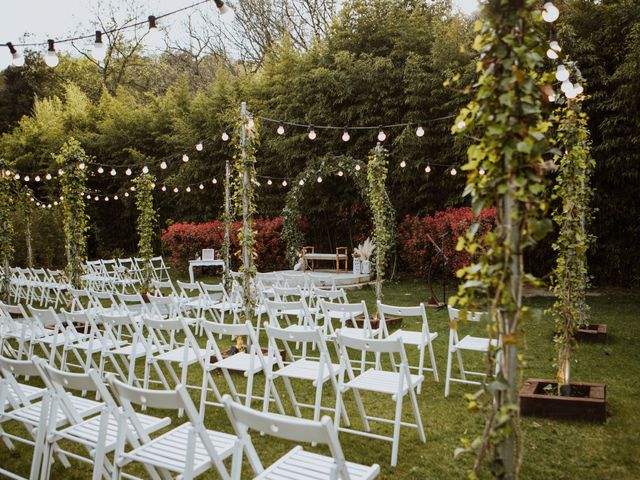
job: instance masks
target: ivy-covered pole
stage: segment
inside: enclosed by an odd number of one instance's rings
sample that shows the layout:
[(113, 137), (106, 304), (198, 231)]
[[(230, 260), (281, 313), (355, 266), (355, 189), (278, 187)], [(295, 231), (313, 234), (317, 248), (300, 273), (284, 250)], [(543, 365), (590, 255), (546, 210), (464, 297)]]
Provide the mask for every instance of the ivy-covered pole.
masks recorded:
[(575, 334), (580, 324), (588, 324), (589, 309), (586, 299), (586, 293), (589, 283), (587, 252), (593, 237), (586, 231), (593, 217), (589, 205), (592, 197), (590, 182), (595, 163), (590, 151), (590, 139), (587, 123), (587, 116), (582, 110), (582, 95), (573, 100), (568, 98), (566, 104), (558, 111), (558, 145), (564, 154), (555, 157), (560, 166), (553, 194), (561, 201), (553, 213), (553, 219), (559, 228), (558, 237), (553, 246), (557, 253), (556, 263), (552, 277), (551, 289), (556, 299), (551, 311), (556, 324), (555, 342), (557, 353), (557, 379), (560, 395), (570, 395), (570, 366)]
[(231, 244), (230, 233), (232, 221), (231, 204), (231, 167), (229, 157), (227, 156), (225, 164), (225, 182), (224, 186), (225, 190), (224, 220), (224, 238), (222, 246), (223, 261), (224, 261), (223, 283), (226, 291), (230, 292), (232, 287), (231, 268), (231, 259), (230, 248)]
[(13, 234), (13, 224), (11, 219), (14, 203), (14, 180), (11, 171), (6, 169), (4, 164), (0, 162), (1, 175), (0, 176), (0, 257), (2, 261), (3, 271), (1, 286), (2, 290), (2, 297), (6, 303), (10, 303), (10, 284), (11, 274), (10, 267), (14, 251), (14, 247), (12, 242)]
[(33, 208), (29, 189), (25, 187), (24, 195), (23, 200), (23, 208), (25, 220), (25, 240), (27, 252), (26, 260), (28, 269), (33, 267), (32, 231), (31, 233), (31, 228), (33, 220)]
[[(243, 321), (253, 321), (256, 305), (256, 300), (254, 280), (256, 272), (255, 265), (256, 252), (253, 225), (253, 216), (255, 212), (255, 194), (256, 172), (255, 165), (256, 161), (255, 154), (255, 149), (257, 141), (257, 134), (254, 122), (247, 111), (246, 103), (243, 101), (241, 109), (240, 135), (237, 153), (234, 164), (236, 186), (234, 192), (236, 210), (240, 210), (242, 218), (242, 229), (238, 234), (241, 247), (242, 265), (241, 269), (243, 281), (242, 285), (243, 293)], [(238, 350), (244, 348), (243, 339), (238, 336), (237, 343)]]
[(158, 220), (158, 216), (154, 206), (153, 191), (155, 184), (155, 176), (149, 173), (143, 173), (134, 180), (136, 191), (136, 205), (138, 212), (137, 224), (138, 244), (138, 256), (142, 259), (144, 267), (142, 274), (142, 283), (140, 289), (142, 293), (149, 293), (153, 268), (152, 262), (153, 252), (153, 242)]
[(65, 247), (67, 259), (66, 273), (72, 287), (81, 288), (81, 278), (84, 271), (86, 260), (86, 234), (88, 230), (88, 216), (85, 211), (85, 200), (83, 195), (86, 190), (86, 163), (91, 159), (86, 154), (81, 145), (77, 140), (71, 137), (61, 148), (59, 153), (52, 156), (62, 171), (60, 179), (62, 193), (63, 225), (65, 237)]
[(483, 3), (474, 46), (480, 55), (477, 65), (478, 80), (475, 85), (475, 97), (458, 115), (452, 131), (462, 135), (473, 132), (480, 137), (469, 147), (467, 163), (462, 167), (468, 174), (464, 195), (470, 196), (473, 209), (477, 215), (484, 208), (495, 207), (497, 212), (497, 227), (482, 238), (475, 238), (478, 224), (459, 240), (458, 248), (466, 250), (477, 261), (457, 272), (464, 280), (457, 295), (449, 300), (464, 311), (483, 309), (488, 310), (490, 337), (496, 340), (496, 347), (490, 347), (485, 380), (479, 393), (468, 396), (470, 409), (479, 409), (485, 414), (485, 426), (481, 435), (473, 441), (466, 439), (457, 453), (472, 452), (477, 457), (470, 477), (476, 478), (485, 464), (497, 479), (517, 479), (522, 458), (517, 391), (523, 353), (524, 334), (523, 323), (528, 310), (522, 303), (523, 283), (533, 278), (524, 272), (523, 251), (534, 244), (550, 230), (552, 224), (548, 216), (547, 184), (544, 175), (548, 165), (543, 156), (550, 148), (545, 137), (550, 126), (547, 109), (550, 85), (545, 85), (548, 75), (542, 74), (546, 44), (542, 31), (541, 4), (538, 0), (521, 0), (517, 2), (488, 0)]
[(387, 161), (388, 153), (379, 142), (369, 155), (367, 172), (368, 186), (367, 193), (374, 226), (374, 240), (376, 256), (376, 279), (375, 286), (376, 300), (381, 302), (383, 297), (382, 288), (386, 262), (386, 257), (389, 247), (390, 236), (387, 221), (388, 220), (386, 198), (386, 182), (388, 170)]

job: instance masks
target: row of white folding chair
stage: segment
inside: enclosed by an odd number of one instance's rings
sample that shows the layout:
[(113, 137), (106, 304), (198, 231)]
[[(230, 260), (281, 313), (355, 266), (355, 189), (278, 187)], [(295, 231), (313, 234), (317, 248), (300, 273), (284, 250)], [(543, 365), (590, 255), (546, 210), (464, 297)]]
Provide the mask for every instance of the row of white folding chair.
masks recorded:
[(10, 277), (12, 297), (15, 304), (24, 301), (27, 303), (38, 302), (42, 305), (47, 305), (54, 302), (56, 308), (61, 300), (63, 293), (67, 286), (61, 271), (38, 268), (11, 268), (11, 279)]

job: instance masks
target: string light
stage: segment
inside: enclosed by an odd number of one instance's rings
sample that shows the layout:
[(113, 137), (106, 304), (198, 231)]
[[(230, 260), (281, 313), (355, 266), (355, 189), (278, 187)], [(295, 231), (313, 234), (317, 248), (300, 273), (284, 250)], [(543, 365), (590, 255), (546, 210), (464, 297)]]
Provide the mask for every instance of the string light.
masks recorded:
[(160, 165), (160, 168), (163, 170), (167, 169), (167, 164), (164, 160)]
[(84, 162), (81, 162), (78, 166), (80, 170), (84, 170), (86, 166)]
[(425, 168), (425, 172), (428, 173), (432, 172), (431, 171), (431, 169), (430, 165), (427, 165)]
[(133, 171), (129, 168), (128, 167), (126, 171), (125, 172), (125, 173), (127, 176), (131, 176), (132, 172)]
[(560, 12), (558, 8), (551, 2), (546, 2), (543, 7), (544, 9), (542, 13), (543, 20), (546, 22), (551, 23), (555, 22), (559, 17)]
[(303, 186), (305, 182), (304, 181), (302, 178), (300, 181), (299, 179), (299, 185), (302, 186)]
[(33, 179), (37, 182), (40, 182), (41, 180), (40, 176), (38, 175)]
[(112, 176), (116, 176), (116, 170), (112, 168), (110, 172), (111, 177)]
[(555, 51), (557, 52), (561, 52), (562, 49), (557, 40), (553, 40), (549, 43), (549, 47)]
[(377, 138), (379, 142), (383, 142), (385, 141), (387, 137), (381, 126), (380, 126), (378, 131)]
[(212, 184), (217, 184), (217, 179), (215, 178), (212, 179)]
[(183, 154), (182, 157), (182, 161), (186, 163), (187, 162), (189, 161), (189, 156), (187, 154)]
[(50, 180), (52, 179), (52, 175), (49, 173), (47, 173), (45, 177), (46, 180)]
[(178, 187), (174, 187), (173, 191), (174, 193), (178, 193), (179, 190)]
[(135, 186), (131, 186), (130, 189), (132, 192), (136, 191), (136, 187)]
[(416, 130), (416, 136), (420, 138), (424, 137), (425, 133), (425, 132), (424, 128), (420, 125), (419, 125)]
[(269, 179), (267, 181), (267, 185), (271, 186), (273, 182), (271, 181), (273, 180)]
[(164, 193), (165, 191), (166, 193), (167, 187), (163, 185), (161, 188), (161, 189)]
[(277, 129), (278, 136), (279, 135), (284, 135), (285, 131), (284, 125), (281, 122)]
[(255, 128), (255, 123), (253, 117), (249, 117), (249, 118), (247, 122), (247, 128), (250, 130), (254, 130)]
[(315, 131), (313, 126), (311, 126), (309, 127), (308, 138), (313, 141), (314, 140), (317, 138), (317, 135)]
[(344, 174), (345, 173), (341, 170), (339, 170), (337, 174), (338, 174), (338, 176), (342, 177)]
[(97, 171), (99, 174), (103, 174), (104, 173), (104, 169), (101, 165), (97, 170)]
[(407, 165), (405, 160), (402, 160), (400, 163), (400, 167), (403, 168), (407, 167), (405, 166)]
[(286, 180), (283, 180), (282, 185), (284, 187), (286, 187), (288, 184)]
[(30, 178), (27, 174), (24, 178), (25, 181), (28, 182), (30, 181)]
[(204, 189), (204, 185), (202, 183), (199, 185), (199, 189), (202, 190)]
[(345, 127), (344, 133), (343, 131), (342, 139), (344, 142), (348, 142), (350, 139), (351, 138), (349, 133), (347, 129)]
[(149, 173), (149, 168), (145, 165), (142, 170), (143, 174), (145, 174)]
[(94, 45), (92, 51), (92, 55), (95, 60), (99, 63), (103, 61), (106, 55), (106, 50), (102, 40), (102, 32), (98, 30), (95, 33), (95, 40)]
[(187, 186), (189, 187), (186, 187), (186, 192), (189, 193), (191, 192), (191, 187)]
[(200, 152), (201, 151), (203, 150), (203, 141), (201, 140), (196, 144), (195, 149)]
[(129, 193), (127, 192), (125, 192), (124, 195), (124, 197), (129, 197)]
[(358, 164), (356, 164), (355, 169), (356, 171), (360, 171), (361, 170), (361, 166)]
[(105, 196), (104, 201), (107, 202), (109, 201), (109, 197), (107, 196)]
[(17, 180), (21, 179), (20, 178), (20, 174), (18, 173), (17, 173), (14, 175), (14, 179)]
[(561, 64), (557, 67), (555, 76), (558, 81), (563, 82), (569, 79), (570, 73), (564, 64)]
[(118, 195), (114, 195), (113, 199), (116, 200), (120, 199), (119, 198)]
[(44, 59), (46, 64), (50, 67), (53, 68), (57, 66), (59, 62), (59, 59), (55, 50), (55, 42), (51, 38), (47, 40), (48, 45), (48, 49)]
[(482, 167), (479, 171), (480, 176), (481, 175), (484, 175), (486, 173), (484, 169)]
[(158, 33), (157, 20), (155, 16), (154, 15), (150, 15), (149, 17), (148, 15), (148, 34), (147, 34), (150, 38), (154, 39), (157, 37)]
[(226, 131), (223, 131), (221, 135), (221, 138), (223, 142), (227, 142), (229, 140), (229, 136)]
[(450, 174), (453, 176), (457, 175), (457, 170), (455, 168), (455, 167), (451, 169)]
[(24, 66), (25, 61), (24, 56), (19, 53), (16, 49), (11, 42), (7, 42), (7, 44), (6, 44), (9, 49), (12, 56), (12, 65), (15, 67), (20, 67)]
[(463, 120), (462, 120), (457, 123), (457, 128), (460, 130), (464, 129), (466, 126), (466, 122)]
[(58, 169), (58, 176), (62, 176), (64, 175), (64, 171), (62, 169)]
[(322, 183), (323, 180), (322, 177), (318, 176), (317, 178), (317, 182), (320, 183)]
[(223, 0), (214, 0), (214, 2), (219, 11), (220, 15), (225, 15), (229, 14), (233, 12), (232, 8), (225, 4)]

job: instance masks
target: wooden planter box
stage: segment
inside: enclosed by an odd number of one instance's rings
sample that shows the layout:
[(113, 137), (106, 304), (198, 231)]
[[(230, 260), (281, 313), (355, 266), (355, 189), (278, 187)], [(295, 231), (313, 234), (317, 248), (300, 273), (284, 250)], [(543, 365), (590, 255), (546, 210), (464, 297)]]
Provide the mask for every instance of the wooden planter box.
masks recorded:
[(607, 324), (590, 324), (580, 326), (575, 336), (576, 341), (582, 341), (600, 343), (606, 343), (607, 339)]
[[(400, 327), (403, 319), (400, 317), (389, 316), (385, 316), (385, 321), (388, 329)], [(355, 321), (358, 328), (364, 328), (364, 317), (361, 315), (355, 317)], [(376, 318), (370, 318), (371, 326), (372, 329), (378, 329), (380, 321)]]
[(520, 391), (519, 398), (521, 416), (535, 416), (576, 420), (585, 420), (595, 422), (605, 422), (607, 417), (606, 410), (606, 385), (602, 384), (581, 383), (577, 382), (571, 383), (572, 396), (560, 396), (546, 392), (545, 387), (553, 386), (552, 392), (557, 392), (557, 382), (551, 380), (537, 379), (527, 379)]

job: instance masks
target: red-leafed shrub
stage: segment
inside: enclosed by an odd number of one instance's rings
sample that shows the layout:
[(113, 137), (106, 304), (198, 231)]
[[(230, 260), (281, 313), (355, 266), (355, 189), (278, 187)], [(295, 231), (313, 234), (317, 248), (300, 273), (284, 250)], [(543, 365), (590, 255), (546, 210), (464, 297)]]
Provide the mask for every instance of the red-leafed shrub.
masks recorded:
[[(170, 263), (174, 268), (183, 271), (188, 267), (188, 261), (197, 258), (203, 248), (212, 248), (216, 250), (216, 257), (220, 257), (224, 236), (224, 225), (222, 221), (216, 220), (200, 224), (178, 223), (172, 225), (163, 231), (162, 241)], [(286, 268), (285, 253), (285, 243), (281, 236), (283, 221), (282, 216), (274, 219), (256, 219), (253, 224), (255, 235), (258, 271), (265, 271), (281, 269)], [(236, 254), (240, 248), (237, 233), (242, 227), (242, 222), (233, 222), (231, 230), (231, 246), (232, 268), (237, 269), (240, 263)]]
[(478, 238), (494, 228), (496, 219), (495, 214), (495, 209), (487, 209), (482, 211), (478, 217), (474, 216), (471, 209), (467, 207), (452, 208), (436, 213), (432, 216), (419, 217), (415, 216), (406, 216), (399, 228), (399, 252), (406, 269), (419, 276), (425, 276), (432, 260), (435, 259), (434, 272), (442, 272), (442, 256), (437, 256), (438, 251), (426, 235), (429, 234), (438, 246), (443, 246), (445, 255), (448, 259), (446, 272), (453, 275), (459, 269), (469, 263), (468, 253), (455, 251), (458, 237), (463, 235), (472, 224), (479, 222), (480, 226), (477, 233)]

